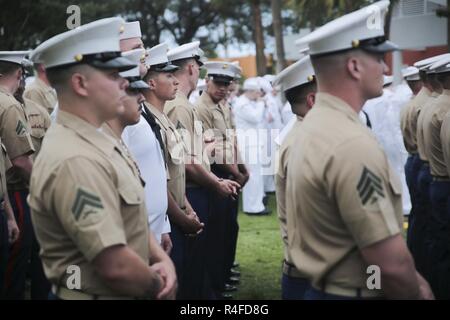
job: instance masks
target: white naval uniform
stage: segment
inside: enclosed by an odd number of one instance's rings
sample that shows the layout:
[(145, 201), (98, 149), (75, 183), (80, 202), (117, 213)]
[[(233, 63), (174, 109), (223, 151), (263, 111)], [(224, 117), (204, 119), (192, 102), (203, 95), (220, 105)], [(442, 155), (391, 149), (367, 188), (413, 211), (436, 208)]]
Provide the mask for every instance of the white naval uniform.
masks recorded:
[(144, 189), (145, 193), (149, 225), (159, 243), (161, 243), (161, 235), (170, 232), (170, 223), (167, 214), (168, 203), (167, 196), (167, 175), (164, 160), (159, 143), (154, 133), (149, 125), (141, 114), (140, 121), (135, 125), (126, 127), (122, 135), (122, 139), (130, 151), (138, 165), (145, 183)]
[(263, 128), (263, 118), (265, 114), (265, 105), (263, 101), (251, 101), (243, 93), (236, 101), (234, 108), (235, 122), (239, 149), (242, 159), (249, 169), (250, 175), (249, 179), (243, 190), (243, 211), (254, 213), (263, 211), (265, 207), (263, 203), (264, 191), (264, 185), (260, 160), (262, 145), (262, 139), (266, 137), (261, 135), (259, 130)]

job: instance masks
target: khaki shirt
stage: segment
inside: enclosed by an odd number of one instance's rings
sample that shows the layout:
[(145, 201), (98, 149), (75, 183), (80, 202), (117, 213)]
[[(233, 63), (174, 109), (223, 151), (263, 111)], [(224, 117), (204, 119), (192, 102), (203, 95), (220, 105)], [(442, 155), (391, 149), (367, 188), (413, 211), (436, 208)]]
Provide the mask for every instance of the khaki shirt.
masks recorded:
[[(164, 112), (173, 123), (180, 134), (187, 149), (186, 156), (186, 164), (194, 163), (202, 165), (207, 171), (211, 171), (208, 156), (204, 150), (203, 128), (202, 123), (199, 119), (194, 106), (189, 101), (187, 97), (182, 93), (178, 91), (176, 98), (170, 101), (167, 101), (164, 108)], [(193, 183), (188, 181), (187, 186), (197, 186)]]
[(122, 152), (115, 141), (80, 118), (59, 109), (56, 121), (47, 132), (46, 137), (35, 163), (31, 178), (29, 202), (36, 235), (41, 247), (41, 256), (46, 276), (52, 284), (65, 287), (68, 275), (67, 268), (72, 265), (79, 266), (81, 274), (81, 291), (90, 294), (110, 296), (116, 295), (113, 290), (100, 279), (92, 264), (93, 260), (105, 249), (115, 245), (126, 245), (138, 255), (144, 262), (149, 262), (149, 233), (146, 210), (144, 202), (144, 191), (139, 178), (134, 171), (133, 166)]
[(288, 227), (289, 252), (296, 267), (310, 279), (314, 287), (318, 289), (327, 284), (350, 289), (365, 288), (368, 275), (360, 250), (401, 232), (403, 217), (400, 181), (390, 166), (383, 150), (371, 132), (360, 120), (357, 113), (347, 104), (338, 98), (325, 93), (317, 93), (314, 107), (305, 118), (296, 135), (296, 142), (289, 155), (289, 173), (287, 177), (286, 208)]
[(152, 113), (161, 129), (161, 134), (163, 139), (164, 147), (166, 153), (165, 158), (167, 161), (167, 165), (169, 173), (168, 187), (169, 191), (174, 198), (178, 206), (183, 210), (186, 208), (185, 197), (186, 186), (185, 167), (185, 147), (182, 139), (175, 126), (167, 116), (167, 115), (161, 112), (155, 107), (149, 103), (145, 102), (148, 109)]
[(0, 205), (2, 210), (4, 209), (4, 198), (7, 193), (7, 189), (6, 172), (8, 169), (12, 167), (12, 165), (7, 154), (6, 149), (0, 139), (0, 201), (1, 201)]
[(282, 239), (284, 246), (284, 258), (291, 266), (293, 262), (288, 250), (288, 226), (286, 210), (286, 182), (290, 166), (288, 162), (289, 155), (296, 141), (303, 118), (298, 116), (297, 117), (297, 121), (289, 132), (281, 145), (278, 155), (278, 167), (275, 180), (277, 207), (277, 212), (280, 223), (280, 227)]
[(51, 87), (46, 84), (40, 79), (36, 77), (34, 81), (27, 87), (26, 86), (23, 97), (33, 101), (46, 109), (49, 114), (53, 111), (57, 103), (57, 95), (55, 90)]
[(35, 151), (33, 155), (33, 159), (36, 157), (40, 150), (44, 136), (51, 124), (51, 119), (46, 109), (33, 101), (25, 98), (25, 109), (28, 119), (31, 130), (31, 137)]
[(450, 110), (450, 90), (444, 90), (442, 94), (438, 96), (433, 104), (429, 106), (430, 110), (429, 115), (424, 123), (424, 138), (425, 150), (430, 163), (430, 171), (433, 176), (437, 176), (444, 177), (448, 176), (447, 169), (443, 153), (443, 148), (441, 138), (441, 128), (443, 120), (446, 115)]
[(424, 86), (419, 92), (412, 100), (410, 103), (411, 104), (410, 109), (407, 120), (407, 125), (409, 129), (409, 137), (410, 141), (417, 153), (417, 127), (418, 117), (423, 106), (426, 101), (431, 96), (431, 92)]
[(219, 164), (231, 164), (235, 163), (234, 148), (234, 138), (230, 107), (222, 103), (214, 103), (210, 96), (207, 92), (203, 92), (199, 99), (198, 98), (196, 108), (199, 118), (203, 123), (205, 134), (215, 138), (215, 162)]
[[(35, 150), (31, 139), (29, 123), (23, 106), (4, 88), (0, 86), (0, 137), (7, 151), (9, 157), (12, 161), (19, 156), (32, 154)], [(7, 172), (7, 182), (9, 191), (14, 191), (26, 189), (28, 188), (28, 182), (24, 180), (21, 174), (17, 168), (13, 167)]]
[[(450, 176), (450, 112), (447, 112), (443, 119), (441, 127), (441, 131), (440, 133), (442, 149), (443, 154), (444, 162), (446, 169), (447, 170), (446, 175)], [(447, 104), (449, 104), (448, 97), (447, 93), (446, 95), (442, 94), (439, 100), (441, 101), (445, 99), (447, 99)]]
[(402, 133), (405, 148), (409, 154), (416, 154), (417, 152), (417, 148), (415, 136), (414, 139), (409, 124), (408, 120), (413, 109), (415, 96), (411, 98), (411, 99), (402, 110), (400, 114), (400, 126)]
[(422, 161), (429, 162), (429, 156), (427, 152), (425, 144), (424, 129), (425, 125), (431, 121), (431, 116), (433, 112), (433, 105), (435, 102), (438, 95), (437, 93), (433, 92), (429, 98), (424, 102), (421, 108), (419, 115), (417, 119), (417, 147), (419, 156)]

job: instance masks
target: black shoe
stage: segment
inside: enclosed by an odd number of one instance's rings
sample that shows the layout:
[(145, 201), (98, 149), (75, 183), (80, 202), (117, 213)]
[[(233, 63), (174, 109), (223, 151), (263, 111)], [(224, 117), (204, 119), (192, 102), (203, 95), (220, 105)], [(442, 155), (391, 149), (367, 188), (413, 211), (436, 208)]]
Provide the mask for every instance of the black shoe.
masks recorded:
[(229, 277), (228, 281), (227, 279), (227, 284), (234, 285), (236, 285), (240, 283), (240, 279), (237, 277)]
[(229, 284), (225, 284), (224, 288), (224, 292), (230, 292), (237, 291), (237, 287)]
[(268, 201), (268, 196), (264, 196), (262, 201), (265, 207), (267, 205)]
[(238, 271), (232, 268), (231, 270), (230, 268), (230, 277), (240, 277), (241, 275), (242, 274)]
[(239, 262), (235, 261), (234, 260), (232, 267), (233, 268), (238, 268), (240, 266)]
[(221, 299), (226, 300), (231, 300), (233, 299), (233, 295), (230, 293), (225, 292), (221, 294)]

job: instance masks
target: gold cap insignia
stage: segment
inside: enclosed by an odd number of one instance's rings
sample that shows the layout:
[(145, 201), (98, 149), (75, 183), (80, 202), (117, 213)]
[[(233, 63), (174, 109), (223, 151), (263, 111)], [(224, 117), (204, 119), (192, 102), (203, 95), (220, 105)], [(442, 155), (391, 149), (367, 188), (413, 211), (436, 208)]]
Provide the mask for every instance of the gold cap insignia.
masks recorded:
[(353, 40), (352, 43), (352, 47), (354, 48), (358, 48), (360, 44), (360, 41), (358, 40)]
[(83, 55), (81, 54), (76, 54), (74, 57), (74, 59), (78, 62), (82, 61), (83, 57)]
[(224, 69), (227, 69), (228, 67), (229, 66), (225, 64), (221, 67)]

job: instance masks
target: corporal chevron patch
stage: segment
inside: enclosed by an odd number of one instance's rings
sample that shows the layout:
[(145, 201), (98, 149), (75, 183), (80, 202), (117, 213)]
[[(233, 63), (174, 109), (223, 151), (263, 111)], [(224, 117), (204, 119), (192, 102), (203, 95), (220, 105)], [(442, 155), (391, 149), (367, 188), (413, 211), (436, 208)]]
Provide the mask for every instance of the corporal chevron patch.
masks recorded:
[(180, 121), (177, 121), (176, 129), (185, 129), (185, 128)]
[(104, 208), (100, 198), (95, 194), (82, 189), (78, 188), (74, 203), (71, 210), (74, 216), (77, 221), (81, 218), (85, 219), (88, 215), (98, 213), (98, 210)]
[(22, 136), (26, 134), (27, 133), (27, 129), (25, 125), (22, 121), (23, 120), (18, 120), (16, 128), (16, 133), (18, 136)]
[(357, 186), (358, 193), (364, 206), (369, 200), (371, 204), (377, 201), (378, 197), (384, 198), (385, 196), (384, 194), (382, 180), (376, 175), (366, 167), (364, 168)]

